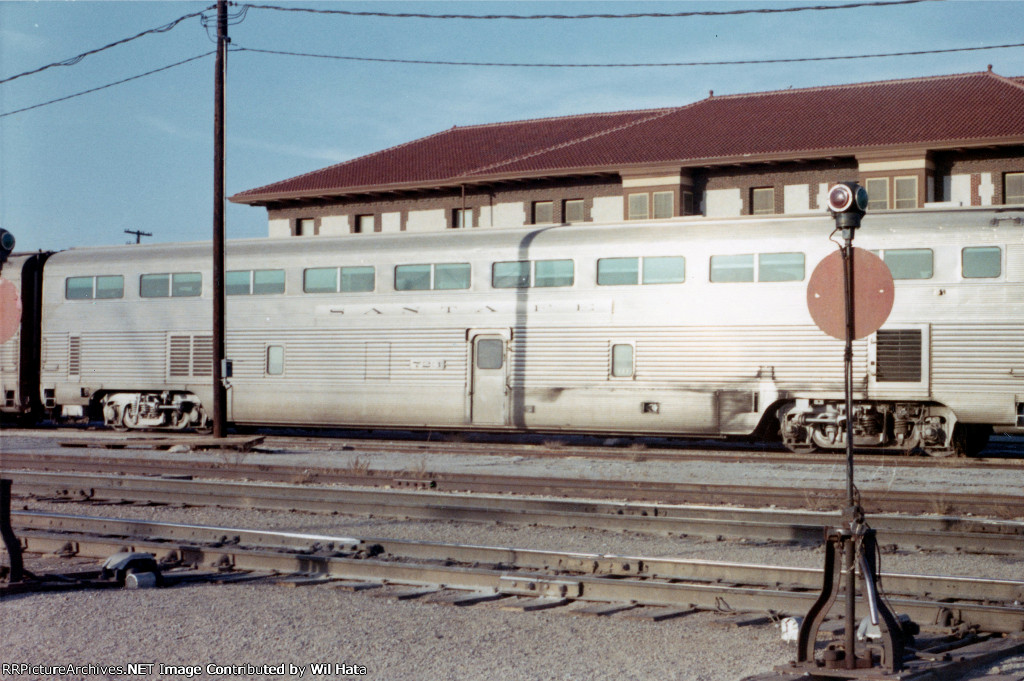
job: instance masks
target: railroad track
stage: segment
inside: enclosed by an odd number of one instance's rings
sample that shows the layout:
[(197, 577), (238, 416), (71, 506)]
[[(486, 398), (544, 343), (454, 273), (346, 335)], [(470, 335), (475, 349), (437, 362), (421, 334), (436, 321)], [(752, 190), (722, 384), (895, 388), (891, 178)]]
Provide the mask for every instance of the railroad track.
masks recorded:
[[(123, 500), (135, 502), (302, 511), (320, 513), (374, 514), (388, 517), (535, 524), (556, 527), (586, 527), (614, 531), (632, 531), (652, 534), (742, 538), (771, 541), (820, 542), (824, 529), (839, 523), (838, 512), (793, 511), (769, 507), (761, 496), (762, 508), (740, 508), (568, 498), (536, 498), (499, 494), (472, 494), (427, 490), (388, 489), (306, 485), (295, 485), (73, 473), (42, 473), (10, 471), (3, 475), (12, 479), (14, 495), (53, 499), (102, 501)], [(874, 515), (869, 516), (869, 524), (877, 530), (880, 545), (905, 548), (1024, 555), (1024, 522), (959, 518), (950, 516)]]
[[(596, 459), (658, 461), (720, 461), (766, 463), (831, 465), (842, 460), (840, 456), (826, 453), (804, 454), (789, 452), (780, 445), (719, 440), (684, 441), (652, 441), (634, 438), (606, 438), (601, 445), (579, 443), (587, 438), (556, 436), (546, 438), (535, 436), (505, 437), (468, 434), (469, 441), (463, 441), (459, 434), (442, 434), (433, 440), (430, 435), (400, 439), (384, 439), (374, 436), (358, 437), (346, 432), (336, 435), (312, 435), (305, 431), (293, 435), (271, 430), (265, 432), (259, 449), (326, 452), (356, 450), (370, 454), (381, 452), (420, 454), (431, 453), (509, 456), (535, 458), (584, 457)], [(941, 458), (857, 453), (858, 463), (869, 466), (1024, 470), (1024, 436), (995, 434), (982, 454), (972, 458)], [(55, 441), (66, 447), (105, 447), (130, 448), (137, 442), (149, 448), (154, 440), (165, 439), (170, 443), (187, 445), (190, 440), (200, 441), (209, 438), (188, 434), (163, 435), (120, 433), (101, 431), (30, 430), (14, 432), (14, 437), (22, 436), (33, 439)]]
[[(579, 604), (658, 609), (663, 613), (697, 609), (770, 614), (774, 617), (804, 614), (817, 596), (821, 580), (820, 571), (798, 568), (691, 560), (548, 551), (372, 538), (266, 531), (16, 511), (11, 517), (28, 551), (103, 558), (126, 549), (151, 553), (169, 565), (271, 572), (313, 581), (342, 580), (367, 585), (398, 584), (419, 589), (418, 597), (430, 594), (460, 605), (507, 598), (507, 606), (526, 610)], [(957, 578), (924, 575), (884, 574), (880, 577), (892, 609), (923, 625), (973, 627), (985, 632), (1009, 634), (1024, 631), (1024, 581)]]
[[(189, 476), (218, 479), (240, 479), (252, 481), (417, 489), (444, 492), (464, 492), (499, 494), (512, 492), (524, 495), (624, 500), (679, 504), (731, 504), (748, 507), (769, 507), (799, 509), (836, 509), (845, 505), (845, 493), (838, 488), (776, 487), (625, 480), (495, 475), (454, 472), (438, 472), (414, 467), (400, 470), (376, 469), (363, 462), (344, 468), (251, 463), (229, 457), (223, 460), (150, 459), (5, 452), (2, 461), (4, 475), (11, 476), (17, 469), (145, 476)], [(868, 513), (902, 513), (1024, 518), (1024, 496), (988, 494), (954, 494), (864, 489), (862, 493), (862, 505)]]

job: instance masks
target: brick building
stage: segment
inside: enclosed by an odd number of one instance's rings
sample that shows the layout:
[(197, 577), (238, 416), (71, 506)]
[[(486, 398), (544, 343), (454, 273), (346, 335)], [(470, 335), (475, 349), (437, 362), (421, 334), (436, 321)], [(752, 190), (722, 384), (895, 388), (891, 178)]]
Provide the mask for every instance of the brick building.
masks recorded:
[(237, 194), (230, 201), (267, 207), (270, 237), (440, 231), (455, 228), (515, 228), (538, 224), (612, 222), (677, 217), (683, 220), (747, 215), (816, 213), (823, 210), (826, 188), (837, 181), (858, 180), (869, 190), (871, 211), (921, 208), (930, 205), (973, 206), (1024, 204), (1024, 77), (1005, 77), (987, 72), (724, 96), (714, 96), (681, 107), (597, 114), (457, 127), (316, 171)]

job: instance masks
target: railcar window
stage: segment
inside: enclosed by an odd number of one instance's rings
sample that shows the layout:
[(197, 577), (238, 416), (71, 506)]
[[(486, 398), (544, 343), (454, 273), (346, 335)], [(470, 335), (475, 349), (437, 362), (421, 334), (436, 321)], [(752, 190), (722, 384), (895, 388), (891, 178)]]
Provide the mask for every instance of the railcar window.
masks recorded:
[(504, 353), (504, 341), (497, 339), (481, 339), (477, 342), (476, 365), (478, 369), (491, 370), (501, 369), (503, 367)]
[(597, 285), (636, 285), (639, 280), (639, 258), (606, 258), (598, 260), (597, 277)]
[(894, 279), (930, 279), (933, 274), (933, 253), (931, 249), (887, 249), (882, 252), (884, 261), (889, 268)]
[(66, 279), (66, 299), (72, 300), (93, 299), (94, 277), (71, 277)]
[(106, 276), (96, 276), (96, 299), (118, 299), (123, 298), (124, 292), (124, 278), (120, 275), (110, 275)]
[(375, 285), (375, 268), (372, 266), (354, 266), (340, 268), (341, 292), (370, 292), (374, 291)]
[(632, 377), (634, 374), (634, 347), (630, 344), (613, 344), (611, 350), (611, 373), (613, 377)]
[(418, 290), (446, 290), (469, 289), (471, 281), (471, 266), (467, 263), (447, 263), (449, 264), (403, 265), (395, 267), (395, 287), (397, 291)]
[(469, 289), (471, 282), (471, 266), (467, 263), (454, 263), (452, 264), (438, 264), (434, 266), (434, 277), (433, 288), (437, 290), (454, 290)]
[(251, 271), (228, 271), (225, 275), (225, 291), (226, 295), (247, 295), (251, 294)]
[(171, 275), (171, 297), (193, 297), (201, 295), (202, 281), (202, 277), (200, 273), (175, 273)]
[(399, 291), (416, 290), (429, 290), (431, 287), (431, 265), (406, 265), (395, 267), (395, 289)]
[(531, 280), (531, 263), (528, 261), (511, 261), (509, 262), (497, 262), (493, 264), (492, 271), (492, 286), (495, 288), (526, 288), (530, 286)]
[(710, 260), (710, 281), (715, 282), (754, 282), (754, 254), (745, 255), (722, 255), (712, 256)]
[(304, 270), (304, 277), (303, 290), (307, 293), (333, 293), (338, 292), (338, 274), (339, 268), (313, 268)]
[(574, 262), (570, 260), (542, 260), (540, 261), (517, 261), (497, 262), (492, 265), (492, 287), (497, 288), (559, 287), (572, 286), (574, 282)]
[(574, 282), (574, 264), (572, 260), (543, 260), (535, 262), (535, 271), (534, 286), (539, 287), (555, 287), (572, 286)]
[(245, 270), (243, 271), (227, 271), (225, 278), (225, 290), (227, 295), (264, 295), (285, 293), (285, 270)]
[(201, 295), (202, 283), (202, 273), (175, 273), (171, 274), (154, 274), (140, 275), (140, 296), (146, 298), (173, 297), (195, 297)]
[(995, 278), (1001, 276), (1001, 247), (969, 247), (962, 250), (962, 277), (967, 278)]
[(124, 288), (124, 278), (120, 275), (107, 275), (103, 276), (70, 277), (66, 279), (65, 298), (71, 300), (116, 299), (123, 298)]
[(803, 253), (767, 253), (758, 255), (758, 281), (765, 282), (796, 281), (803, 281), (805, 273), (805, 257)]
[(170, 274), (151, 274), (140, 276), (140, 296), (145, 298), (162, 297), (168, 297), (170, 289)]
[(273, 376), (282, 375), (284, 372), (284, 346), (271, 345), (267, 347), (266, 368), (266, 373)]
[(666, 256), (664, 257), (647, 257), (643, 259), (643, 284), (657, 284), (680, 283), (685, 282), (685, 258), (677, 256)]

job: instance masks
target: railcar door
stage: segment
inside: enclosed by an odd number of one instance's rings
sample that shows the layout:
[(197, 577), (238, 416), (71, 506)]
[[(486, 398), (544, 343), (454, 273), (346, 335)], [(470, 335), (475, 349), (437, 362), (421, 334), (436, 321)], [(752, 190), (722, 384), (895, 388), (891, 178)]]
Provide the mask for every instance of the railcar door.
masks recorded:
[(506, 425), (508, 387), (506, 378), (507, 374), (507, 341), (502, 335), (492, 334), (483, 334), (472, 337), (472, 344), (471, 419), (472, 425)]

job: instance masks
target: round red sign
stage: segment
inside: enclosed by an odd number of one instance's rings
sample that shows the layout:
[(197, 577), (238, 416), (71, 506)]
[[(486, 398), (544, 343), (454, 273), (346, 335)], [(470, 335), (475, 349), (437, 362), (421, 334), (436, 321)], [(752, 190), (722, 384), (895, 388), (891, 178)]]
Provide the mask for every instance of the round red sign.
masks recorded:
[[(853, 248), (854, 339), (863, 338), (878, 330), (888, 318), (894, 304), (894, 282), (887, 265), (875, 254), (860, 248)], [(807, 286), (807, 306), (812, 318), (818, 327), (827, 334), (841, 340), (846, 340), (846, 318), (842, 251), (837, 251), (822, 259), (814, 269)]]

